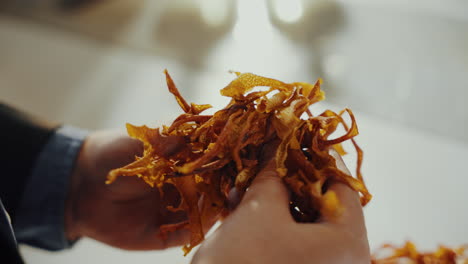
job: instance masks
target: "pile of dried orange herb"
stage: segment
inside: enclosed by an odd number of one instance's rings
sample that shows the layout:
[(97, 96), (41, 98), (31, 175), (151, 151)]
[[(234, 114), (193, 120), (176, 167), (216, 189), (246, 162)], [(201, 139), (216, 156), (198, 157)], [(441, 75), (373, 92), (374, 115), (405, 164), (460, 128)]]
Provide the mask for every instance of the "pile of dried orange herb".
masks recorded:
[[(360, 172), (363, 154), (353, 138), (359, 133), (352, 110), (346, 109), (338, 113), (329, 110), (317, 115), (312, 114), (309, 109), (311, 105), (324, 99), (324, 93), (320, 90), (321, 80), (313, 84), (299, 82), (287, 83), (249, 73), (235, 73), (238, 77), (221, 90), (221, 94), (232, 99), (227, 106), (211, 115), (202, 115), (203, 111), (212, 106), (206, 105), (190, 104), (182, 97), (169, 74), (165, 71), (168, 88), (184, 112), (171, 125), (153, 129), (146, 126), (127, 125), (128, 135), (144, 142), (144, 154), (132, 163), (124, 167), (111, 171), (108, 176), (108, 184), (120, 176), (138, 176), (148, 184), (161, 190), (164, 184), (170, 184), (176, 187), (181, 197), (180, 206), (167, 209), (186, 211), (188, 221), (159, 227), (162, 234), (187, 227), (191, 232), (190, 244), (183, 247), (185, 254), (204, 240), (204, 235), (202, 226), (215, 216), (228, 214), (228, 193), (234, 188), (242, 196), (262, 166), (263, 148), (272, 142), (279, 143), (275, 157), (278, 172), (291, 192), (290, 211), (298, 222), (312, 222), (322, 215), (336, 215), (341, 210), (336, 194), (326, 188), (330, 181), (338, 181), (346, 184), (359, 193), (363, 207), (372, 197), (367, 189)], [(332, 147), (343, 156), (342, 142), (350, 139), (357, 152), (357, 165), (355, 178), (339, 170), (334, 159), (328, 152)], [(331, 139), (330, 137), (340, 124), (344, 126), (345, 134)], [(351, 121), (350, 127), (344, 122), (343, 114), (348, 114)], [(261, 86), (263, 90), (253, 90)]]
[(434, 252), (426, 252), (422, 253), (418, 251), (415, 245), (410, 242), (406, 242), (404, 246), (398, 247), (389, 244), (383, 245), (381, 249), (388, 249), (392, 251), (390, 256), (381, 258), (375, 255), (373, 257), (372, 264), (398, 264), (402, 263), (415, 264), (458, 264), (456, 263), (464, 264), (468, 264), (468, 257), (465, 253), (468, 248), (468, 246), (462, 247), (455, 249), (451, 249), (447, 247), (441, 246)]

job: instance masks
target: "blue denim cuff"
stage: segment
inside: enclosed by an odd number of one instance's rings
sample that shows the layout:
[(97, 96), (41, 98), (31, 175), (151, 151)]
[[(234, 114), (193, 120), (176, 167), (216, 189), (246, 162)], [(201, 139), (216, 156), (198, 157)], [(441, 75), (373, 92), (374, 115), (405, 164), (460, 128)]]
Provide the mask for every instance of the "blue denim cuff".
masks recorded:
[(73, 242), (67, 240), (65, 235), (64, 220), (65, 201), (69, 185), (69, 180), (77, 157), (87, 132), (79, 129), (67, 126), (63, 126), (56, 131), (46, 144), (38, 157), (30, 178), (26, 186), (19, 208), (15, 216), (15, 221), (13, 224), (14, 231), (18, 242), (49, 250), (59, 250), (71, 247)]

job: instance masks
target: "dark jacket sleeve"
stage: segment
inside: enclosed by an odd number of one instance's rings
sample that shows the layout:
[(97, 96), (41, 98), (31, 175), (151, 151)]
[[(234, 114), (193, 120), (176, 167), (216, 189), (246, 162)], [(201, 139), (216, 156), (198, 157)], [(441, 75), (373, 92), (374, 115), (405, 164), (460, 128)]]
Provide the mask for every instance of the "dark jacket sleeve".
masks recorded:
[(23, 193), (24, 188), (35, 162), (36, 158), (47, 141), (58, 125), (49, 123), (17, 110), (1, 102), (0, 103), (0, 175), (1, 179), (0, 186), (0, 196), (6, 209), (11, 216), (15, 215), (18, 205)]

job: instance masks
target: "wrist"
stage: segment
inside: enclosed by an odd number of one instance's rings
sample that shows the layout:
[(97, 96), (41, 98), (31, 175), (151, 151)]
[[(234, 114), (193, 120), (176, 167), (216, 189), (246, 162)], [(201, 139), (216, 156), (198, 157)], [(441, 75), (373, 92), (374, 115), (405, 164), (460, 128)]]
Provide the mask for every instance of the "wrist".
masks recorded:
[(84, 159), (83, 157), (84, 149), (86, 146), (86, 140), (85, 140), (76, 160), (75, 165), (70, 176), (67, 196), (65, 202), (64, 221), (65, 227), (65, 233), (67, 240), (71, 241), (75, 241), (79, 239), (82, 235), (80, 231), (78, 218), (79, 219), (78, 213), (80, 186), (82, 186), (83, 177), (85, 169), (84, 168)]

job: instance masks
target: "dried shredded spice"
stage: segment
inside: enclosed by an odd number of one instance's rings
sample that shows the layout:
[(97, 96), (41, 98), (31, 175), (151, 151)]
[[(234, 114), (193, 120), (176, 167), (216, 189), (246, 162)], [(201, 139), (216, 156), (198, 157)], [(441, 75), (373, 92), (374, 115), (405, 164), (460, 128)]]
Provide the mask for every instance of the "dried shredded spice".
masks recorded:
[[(383, 245), (380, 250), (373, 255), (372, 264), (403, 264), (401, 263), (411, 264), (468, 264), (468, 257), (465, 252), (468, 250), (468, 245), (454, 249), (443, 246), (439, 246), (437, 250), (433, 252), (420, 252), (413, 243), (408, 241), (401, 247), (388, 244)], [(390, 250), (391, 252), (390, 256), (381, 258), (379, 253), (385, 250)]]
[[(235, 187), (241, 198), (261, 167), (264, 147), (273, 142), (280, 142), (275, 155), (278, 173), (291, 192), (290, 208), (295, 220), (302, 222), (313, 222), (323, 215), (336, 215), (342, 209), (336, 195), (326, 188), (331, 180), (344, 183), (359, 193), (362, 206), (366, 205), (372, 198), (365, 184), (360, 170), (364, 154), (353, 139), (359, 133), (353, 111), (346, 109), (338, 113), (329, 110), (317, 115), (310, 113), (309, 106), (324, 99), (324, 93), (320, 90), (321, 80), (313, 84), (299, 82), (287, 83), (249, 73), (235, 73), (238, 77), (221, 90), (221, 94), (232, 99), (227, 106), (211, 115), (201, 115), (211, 105), (190, 104), (182, 97), (170, 75), (165, 71), (168, 88), (184, 112), (169, 126), (157, 128), (127, 124), (128, 135), (144, 142), (144, 153), (132, 163), (109, 172), (107, 184), (111, 183), (121, 176), (137, 176), (151, 186), (162, 190), (163, 184), (170, 184), (176, 187), (181, 197), (179, 206), (167, 208), (172, 211), (183, 210), (187, 215), (187, 221), (159, 227), (163, 237), (169, 232), (181, 229), (189, 229), (191, 233), (190, 243), (183, 248), (185, 254), (204, 240), (203, 226), (215, 217), (228, 215), (228, 193)], [(337, 168), (335, 159), (328, 153), (332, 147), (341, 155), (346, 154), (340, 143), (351, 139), (357, 153), (356, 179)], [(346, 132), (339, 137), (329, 138), (341, 124)], [(343, 117), (346, 113), (350, 117), (351, 123), (348, 127)], [(256, 91), (254, 87), (266, 87), (266, 90)]]

